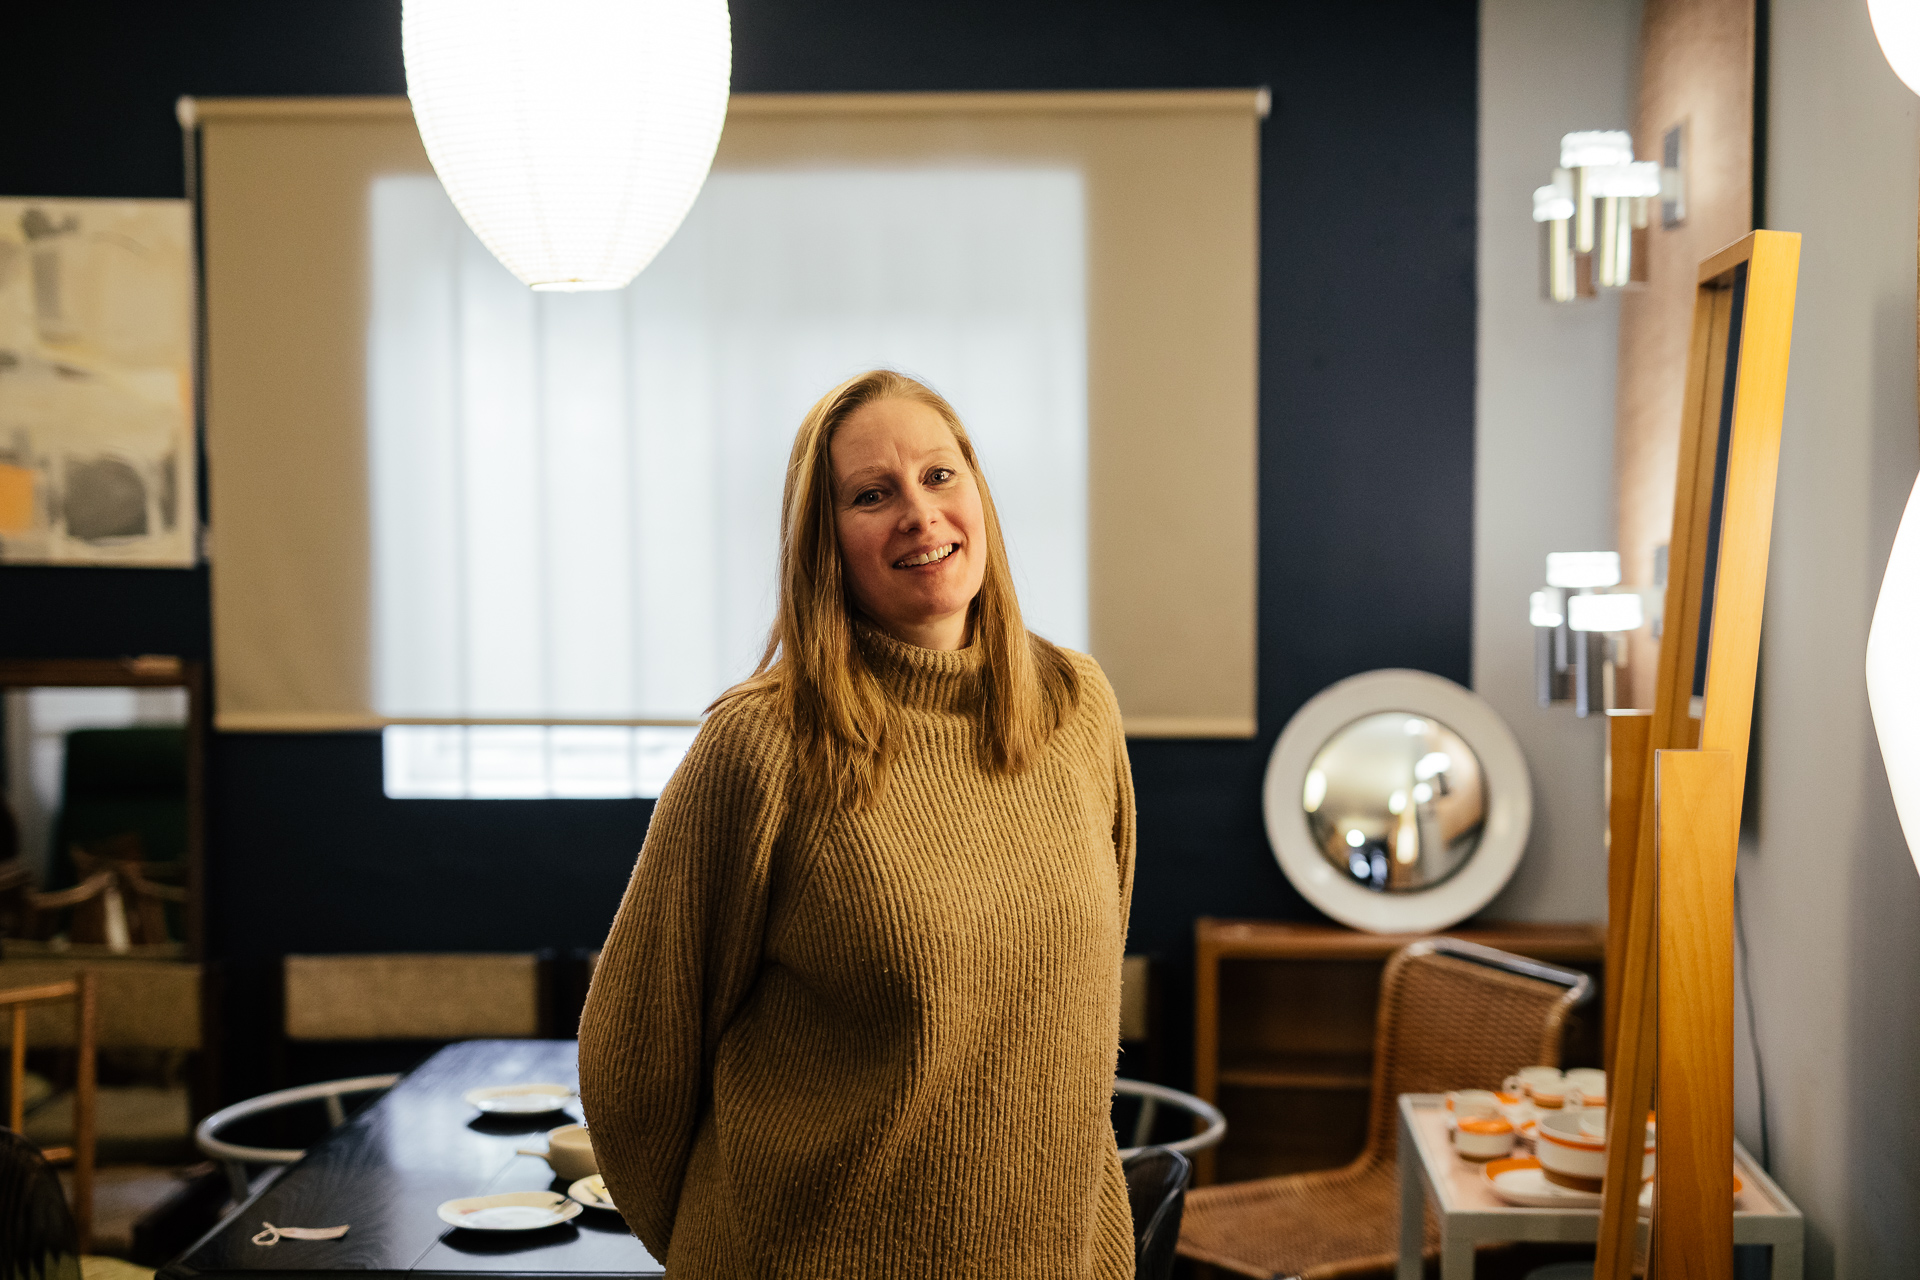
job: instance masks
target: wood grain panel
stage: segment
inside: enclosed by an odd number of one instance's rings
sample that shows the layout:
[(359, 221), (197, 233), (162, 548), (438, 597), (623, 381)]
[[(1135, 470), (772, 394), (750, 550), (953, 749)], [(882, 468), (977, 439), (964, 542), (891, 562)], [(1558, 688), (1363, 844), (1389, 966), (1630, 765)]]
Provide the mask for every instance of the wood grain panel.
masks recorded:
[[(1686, 220), (1672, 228), (1662, 227), (1657, 214), (1646, 238), (1649, 281), (1622, 294), (1616, 411), (1616, 488), (1623, 581), (1643, 586), (1654, 583), (1654, 549), (1668, 540), (1679, 445), (1689, 328), (1693, 308), (1697, 263), (1752, 229), (1755, 25), (1753, 0), (1645, 0), (1641, 46), (1641, 86), (1633, 131), (1637, 159), (1660, 159), (1663, 135), (1672, 126), (1685, 125)], [(1615, 695), (1623, 706), (1651, 707), (1656, 691), (1657, 645), (1648, 629), (1629, 637), (1629, 664), (1620, 674)]]
[(1665, 1280), (1725, 1280), (1732, 1272), (1733, 1019), (1733, 891), (1744, 766), (1743, 752), (1702, 750), (1659, 752), (1657, 801), (1659, 813), (1658, 1070), (1659, 1129), (1651, 1274)]
[(1617, 881), (1620, 897), (1609, 906), (1623, 917), (1608, 922), (1618, 947), (1609, 954), (1616, 994), (1609, 1086), (1614, 1115), (1609, 1134), (1608, 1177), (1595, 1275), (1610, 1280), (1625, 1280), (1632, 1266), (1640, 1179), (1637, 1139), (1622, 1142), (1620, 1116), (1641, 1115), (1652, 1106), (1656, 1062), (1655, 805), (1644, 802), (1653, 789), (1656, 752), (1693, 746), (1693, 723), (1688, 714), (1698, 627), (1697, 605), (1704, 566), (1722, 357), (1731, 315), (1727, 291), (1696, 288), (1669, 512), (1673, 555), (1666, 596), (1667, 631), (1658, 652), (1655, 705), (1642, 754), (1641, 803), (1632, 826), (1633, 838), (1610, 849), (1610, 889)]
[[(1609, 818), (1607, 837), (1608, 879), (1607, 953), (1609, 969), (1618, 975), (1627, 941), (1633, 870), (1632, 855), (1639, 833), (1652, 721), (1650, 712), (1620, 711), (1608, 715), (1607, 789)], [(1609, 1070), (1613, 1069), (1619, 1010), (1619, 982), (1610, 980), (1604, 987), (1604, 1062)]]

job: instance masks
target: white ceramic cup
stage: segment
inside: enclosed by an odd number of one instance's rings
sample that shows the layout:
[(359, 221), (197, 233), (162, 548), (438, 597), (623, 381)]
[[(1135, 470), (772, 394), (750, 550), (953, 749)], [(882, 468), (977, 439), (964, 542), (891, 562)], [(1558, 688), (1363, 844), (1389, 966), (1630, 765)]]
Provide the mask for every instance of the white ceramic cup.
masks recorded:
[(584, 1125), (570, 1124), (553, 1129), (547, 1134), (549, 1146), (545, 1152), (524, 1148), (519, 1149), (519, 1154), (532, 1155), (546, 1160), (556, 1177), (570, 1183), (599, 1172), (588, 1131)]
[(1501, 1114), (1501, 1100), (1498, 1094), (1490, 1090), (1471, 1089), (1450, 1091), (1446, 1095), (1446, 1107), (1453, 1122), (1470, 1117), (1491, 1117)]
[(1502, 1088), (1524, 1092), (1541, 1109), (1556, 1109), (1562, 1106), (1566, 1087), (1565, 1078), (1560, 1069), (1550, 1066), (1530, 1066), (1522, 1069), (1505, 1081)]
[(1515, 1139), (1514, 1127), (1505, 1117), (1497, 1115), (1487, 1116), (1463, 1116), (1456, 1126), (1453, 1137), (1455, 1149), (1462, 1158), (1470, 1161), (1481, 1162), (1505, 1156), (1511, 1153)]
[[(1605, 1071), (1592, 1068), (1578, 1068), (1565, 1072), (1566, 1105), (1604, 1106), (1607, 1094), (1607, 1079)], [(1573, 1096), (1577, 1091), (1582, 1103), (1576, 1104)]]

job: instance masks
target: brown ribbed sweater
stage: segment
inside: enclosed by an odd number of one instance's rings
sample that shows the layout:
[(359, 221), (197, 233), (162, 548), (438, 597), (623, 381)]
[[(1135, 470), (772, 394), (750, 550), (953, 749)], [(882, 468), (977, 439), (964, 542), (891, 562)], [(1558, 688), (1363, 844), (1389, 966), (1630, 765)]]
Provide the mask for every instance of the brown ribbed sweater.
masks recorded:
[(1117, 1280), (1133, 1275), (1131, 1219), (1108, 1110), (1117, 1054), (1120, 969), (1134, 858), (1132, 786), (1118, 710), (1106, 678), (1092, 659), (1074, 654), (1081, 702), (1033, 766), (1011, 778), (984, 768), (979, 747), (980, 652), (922, 650), (862, 627), (859, 640), (901, 712), (902, 748), (879, 806), (851, 814), (796, 768), (790, 729), (764, 695), (733, 700), (712, 714), (662, 795), (594, 979), (580, 1029), (580, 1089), (601, 1171), (624, 1218), (675, 1279), (977, 1277)]

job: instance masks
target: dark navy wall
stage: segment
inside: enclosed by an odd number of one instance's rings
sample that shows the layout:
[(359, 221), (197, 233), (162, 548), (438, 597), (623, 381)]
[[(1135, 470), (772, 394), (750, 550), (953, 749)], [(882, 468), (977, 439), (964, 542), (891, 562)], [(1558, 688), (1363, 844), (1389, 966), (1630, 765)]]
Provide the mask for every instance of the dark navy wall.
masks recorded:
[[(1477, 7), (1475, 1), (978, 0), (907, 4), (886, 0), (734, 0), (735, 87), (743, 91), (1270, 87), (1274, 97), (1263, 141), (1261, 337), (1259, 737), (1250, 742), (1133, 742), (1141, 850), (1130, 945), (1163, 958), (1168, 1078), (1185, 1078), (1192, 920), (1200, 914), (1311, 918), (1273, 864), (1260, 824), (1258, 790), (1267, 750), (1295, 708), (1329, 682), (1369, 668), (1410, 665), (1466, 682), (1470, 649)], [(258, 1041), (268, 1029), (247, 1024), (264, 961), (291, 950), (589, 947), (601, 940), (651, 811), (648, 802), (387, 802), (380, 793), (378, 740), (371, 735), (215, 736), (209, 762), (209, 943), (229, 975), (232, 1045)], [(179, 196), (183, 191), (175, 96), (403, 93), (397, 0), (289, 4), (66, 0), (12, 14), (0, 59), (0, 195)], [(210, 656), (206, 572), (0, 568), (0, 656), (101, 656), (147, 652)]]

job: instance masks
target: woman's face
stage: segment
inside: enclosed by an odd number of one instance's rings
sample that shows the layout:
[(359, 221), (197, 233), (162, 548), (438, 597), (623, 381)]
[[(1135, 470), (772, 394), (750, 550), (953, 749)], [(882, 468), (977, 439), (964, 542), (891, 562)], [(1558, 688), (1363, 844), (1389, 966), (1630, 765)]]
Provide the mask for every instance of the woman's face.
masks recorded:
[(952, 433), (938, 412), (916, 401), (889, 398), (861, 406), (840, 426), (830, 445), (835, 517), (847, 584), (859, 609), (897, 638), (927, 649), (958, 649), (968, 644), (968, 610), (981, 586), (986, 565), (985, 524), (979, 488)]

